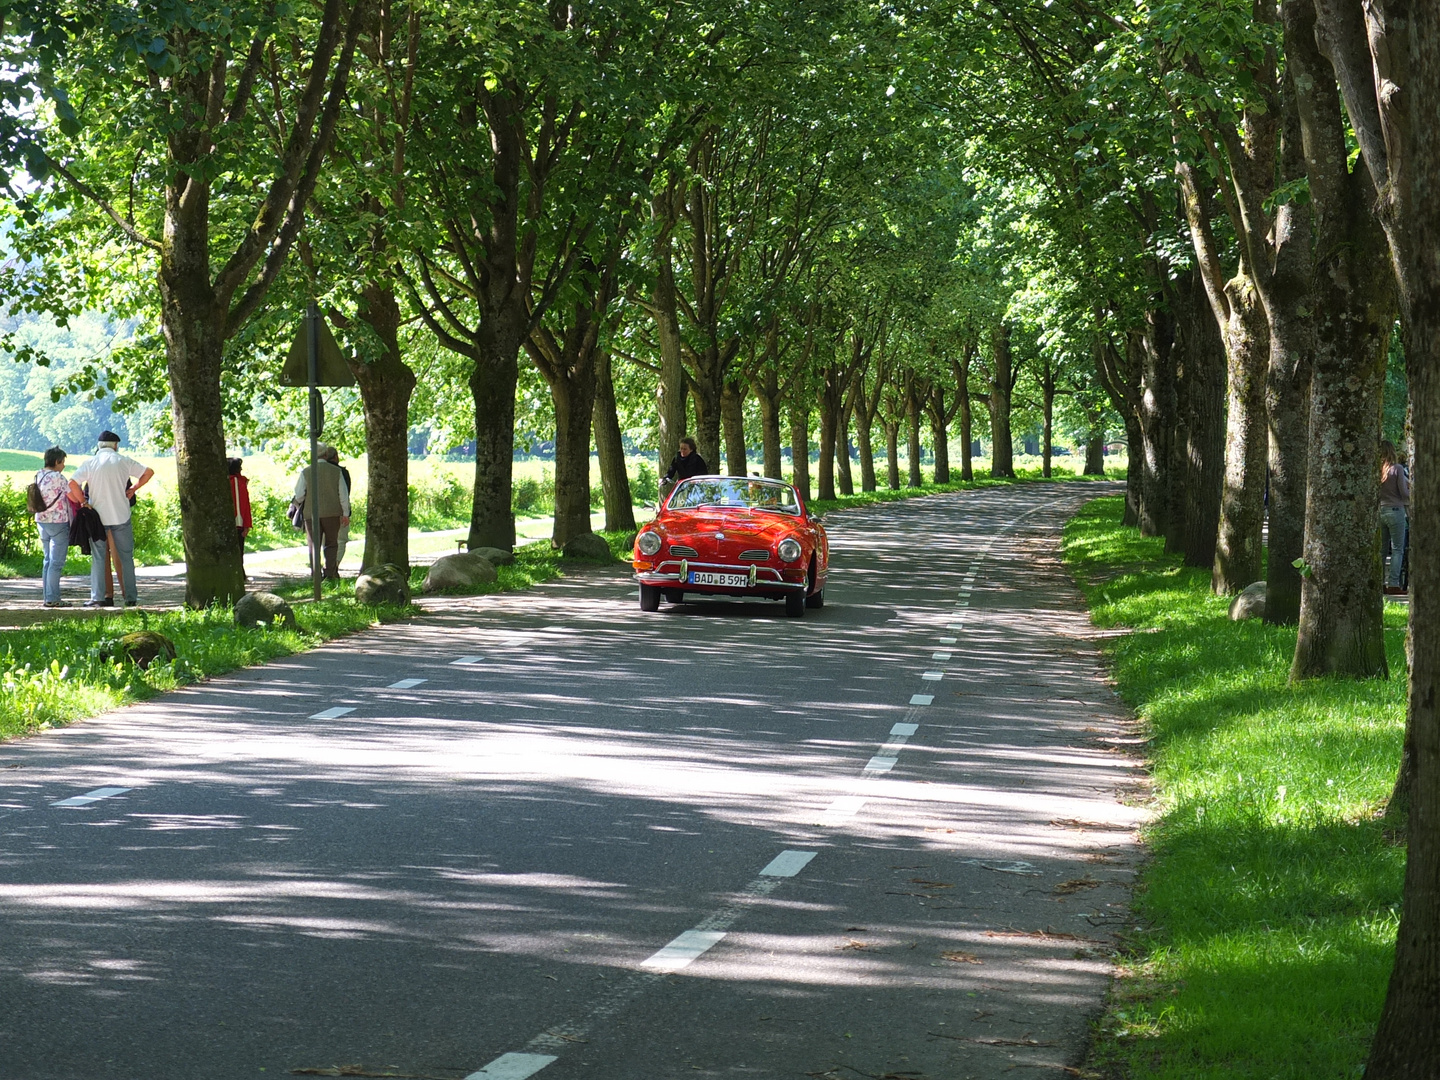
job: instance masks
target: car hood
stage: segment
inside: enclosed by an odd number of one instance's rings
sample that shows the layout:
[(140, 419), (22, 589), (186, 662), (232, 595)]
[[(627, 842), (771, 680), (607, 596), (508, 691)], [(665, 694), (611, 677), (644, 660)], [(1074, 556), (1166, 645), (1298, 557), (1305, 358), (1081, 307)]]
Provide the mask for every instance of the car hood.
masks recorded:
[(803, 529), (804, 522), (800, 519), (776, 514), (723, 510), (686, 512), (682, 515), (668, 516), (659, 523), (667, 539), (673, 542), (689, 543), (697, 547), (711, 547), (717, 533), (724, 533), (727, 541), (750, 541), (755, 546), (772, 547), (785, 537)]

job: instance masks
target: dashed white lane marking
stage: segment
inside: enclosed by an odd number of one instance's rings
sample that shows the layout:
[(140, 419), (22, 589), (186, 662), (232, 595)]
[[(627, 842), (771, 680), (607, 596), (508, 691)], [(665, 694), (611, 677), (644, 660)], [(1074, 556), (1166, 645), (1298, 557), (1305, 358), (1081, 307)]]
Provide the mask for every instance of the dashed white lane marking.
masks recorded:
[(871, 758), (863, 769), (863, 773), (871, 774), (887, 772), (891, 770), (896, 763), (898, 759), (892, 756), (877, 756)]
[(451, 666), (470, 666), (483, 662), (484, 658), (480, 656), (463, 656), (451, 661)]
[(952, 657), (952, 652), (947, 650), (940, 650), (942, 651), (937, 651), (932, 654), (932, 659), (939, 661), (949, 661)]
[[(521, 1051), (503, 1054), (468, 1076), (464, 1080), (525, 1080), (558, 1059), (558, 1054), (569, 1048), (597, 1026), (615, 1016), (635, 999), (675, 969), (661, 963), (660, 958), (668, 953), (687, 964), (719, 941), (752, 903), (769, 895), (788, 877), (793, 877), (818, 854), (812, 851), (786, 850), (774, 859), (727, 905), (711, 913), (690, 930), (680, 935), (625, 978), (616, 981), (579, 1017), (547, 1028), (530, 1040)], [(685, 958), (684, 953), (700, 950)]]
[(555, 1055), (520, 1053), (511, 1052), (503, 1055), (465, 1078), (465, 1080), (525, 1080), (558, 1059)]
[(426, 682), (426, 678), (406, 678), (387, 685), (387, 689), (401, 690), (414, 688)]
[(786, 850), (778, 855), (760, 871), (760, 876), (781, 878), (794, 877), (811, 862), (817, 853), (812, 851)]
[(919, 725), (914, 723), (903, 723), (897, 722), (892, 726), (890, 734), (893, 736), (913, 736), (918, 730)]
[(932, 704), (934, 699), (934, 695), (917, 693), (912, 695), (909, 703), (913, 706), (928, 706)]
[(642, 968), (668, 973), (673, 973), (684, 968), (715, 945), (726, 936), (724, 932), (712, 931), (687, 930), (641, 963)]
[(952, 645), (957, 643), (957, 638), (953, 636), (943, 636), (938, 639), (939, 644), (946, 645)]
[(337, 707), (339, 706), (326, 709), (311, 715), (308, 719), (323, 720), (339, 718), (355, 711), (355, 707)]
[(854, 817), (864, 806), (867, 800), (861, 796), (845, 796), (835, 800), (824, 811), (822, 817), (822, 824), (836, 824)]
[(927, 681), (940, 681), (943, 677), (943, 673), (938, 671), (927, 671), (922, 673), (921, 678)]
[(51, 803), (51, 807), (82, 807), (133, 790), (127, 787), (102, 787), (86, 793)]
[(959, 631), (965, 628), (963, 622), (953, 622), (946, 625), (946, 629)]

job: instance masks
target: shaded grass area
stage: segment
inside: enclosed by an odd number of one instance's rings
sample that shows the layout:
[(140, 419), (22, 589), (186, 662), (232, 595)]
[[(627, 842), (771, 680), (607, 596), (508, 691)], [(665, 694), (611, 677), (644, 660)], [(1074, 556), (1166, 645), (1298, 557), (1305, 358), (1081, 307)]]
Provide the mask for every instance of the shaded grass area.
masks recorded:
[[(85, 619), (61, 619), (3, 633), (0, 646), (0, 738), (21, 735), (70, 722), (201, 679), (308, 649), (336, 636), (406, 616), (406, 608), (359, 606), (352, 597), (332, 596), (319, 603), (296, 605), (298, 630), (237, 628), (229, 607), (216, 607), (200, 611), (132, 612)], [(178, 655), (174, 663), (154, 663), (145, 671), (130, 663), (101, 658), (123, 634), (143, 629), (159, 632), (174, 642)]]
[(1157, 815), (1145, 838), (1153, 854), (1134, 900), (1142, 928), (1127, 943), (1120, 979), (1099, 1030), (1090, 1065), (1105, 1075), (1139, 1078), (1340, 1078), (1360, 1075), (1389, 977), (1401, 892), (1405, 850), (1389, 841), (1375, 817), (1395, 778), (1404, 726), (1404, 608), (1389, 604), (1384, 624), (1392, 681), (1322, 679), (1288, 685), (1296, 630), (1228, 620), (1226, 600), (1209, 595), (1209, 574), (1163, 554), (1163, 544), (1120, 525), (1123, 498), (1091, 501), (1065, 528), (1065, 557), (1086, 594), (1097, 626), (1135, 628), (1109, 646), (1117, 688), (1149, 728)]

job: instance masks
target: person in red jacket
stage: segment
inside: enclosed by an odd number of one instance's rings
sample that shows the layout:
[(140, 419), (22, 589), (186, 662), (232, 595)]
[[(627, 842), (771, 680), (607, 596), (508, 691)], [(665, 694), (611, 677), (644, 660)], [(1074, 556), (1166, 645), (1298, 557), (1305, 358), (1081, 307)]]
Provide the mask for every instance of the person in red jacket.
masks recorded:
[(251, 505), (248, 490), (248, 479), (240, 472), (244, 461), (239, 458), (229, 458), (227, 464), (232, 492), (232, 501), (235, 513), (235, 525), (237, 532), (243, 569), (243, 558), (245, 539), (253, 524)]

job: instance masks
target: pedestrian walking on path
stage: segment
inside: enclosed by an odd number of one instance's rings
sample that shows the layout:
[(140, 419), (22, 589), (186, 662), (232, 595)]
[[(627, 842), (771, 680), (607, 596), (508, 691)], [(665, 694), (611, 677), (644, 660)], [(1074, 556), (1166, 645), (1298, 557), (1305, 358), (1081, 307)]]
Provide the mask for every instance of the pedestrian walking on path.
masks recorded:
[[(311, 466), (302, 470), (297, 480), (294, 495), (297, 500), (302, 500), (304, 526), (309, 543), (312, 566), (318, 558), (316, 547), (323, 544), (324, 566), (324, 578), (339, 581), (338, 562), (338, 540), (341, 527), (349, 524), (351, 507), (348, 487), (341, 469), (330, 459), (333, 449), (325, 445), (319, 451), (317, 482), (311, 483)], [(313, 527), (311, 495), (319, 499), (320, 539), (311, 535)]]
[(1409, 479), (1404, 467), (1398, 462), (1395, 445), (1387, 440), (1381, 443), (1382, 472), (1380, 498), (1380, 520), (1382, 529), (1389, 543), (1391, 553), (1385, 588), (1386, 595), (1400, 595), (1407, 590), (1400, 584), (1408, 533)]
[[(328, 453), (327, 460), (339, 467), (343, 479), (344, 487), (347, 492), (353, 492), (353, 486), (349, 470), (340, 463), (338, 451), (333, 445), (326, 447)], [(343, 564), (349, 539), (350, 523), (348, 520), (341, 524), (338, 536), (336, 566)]]
[(58, 446), (46, 450), (44, 457), (44, 467), (37, 474), (35, 482), (43, 508), (35, 513), (43, 555), (42, 580), (43, 606), (50, 609), (68, 606), (62, 599), (60, 584), (68, 552), (72, 510), (69, 481), (63, 475), (67, 454)]
[(252, 508), (248, 491), (248, 478), (242, 474), (243, 458), (231, 458), (226, 460), (232, 493), (232, 501), (235, 513), (235, 524), (241, 556), (242, 572), (243, 568), (245, 539), (253, 524)]
[[(97, 438), (97, 453), (78, 468), (70, 481), (71, 498), (83, 506), (94, 507), (106, 532), (106, 550), (120, 580), (121, 606), (139, 603), (134, 564), (134, 540), (131, 507), (136, 492), (153, 478), (154, 470), (118, 452), (119, 436), (108, 429)], [(91, 599), (86, 606), (104, 606), (104, 587), (108, 574), (105, 563), (96, 546), (92, 545)]]

